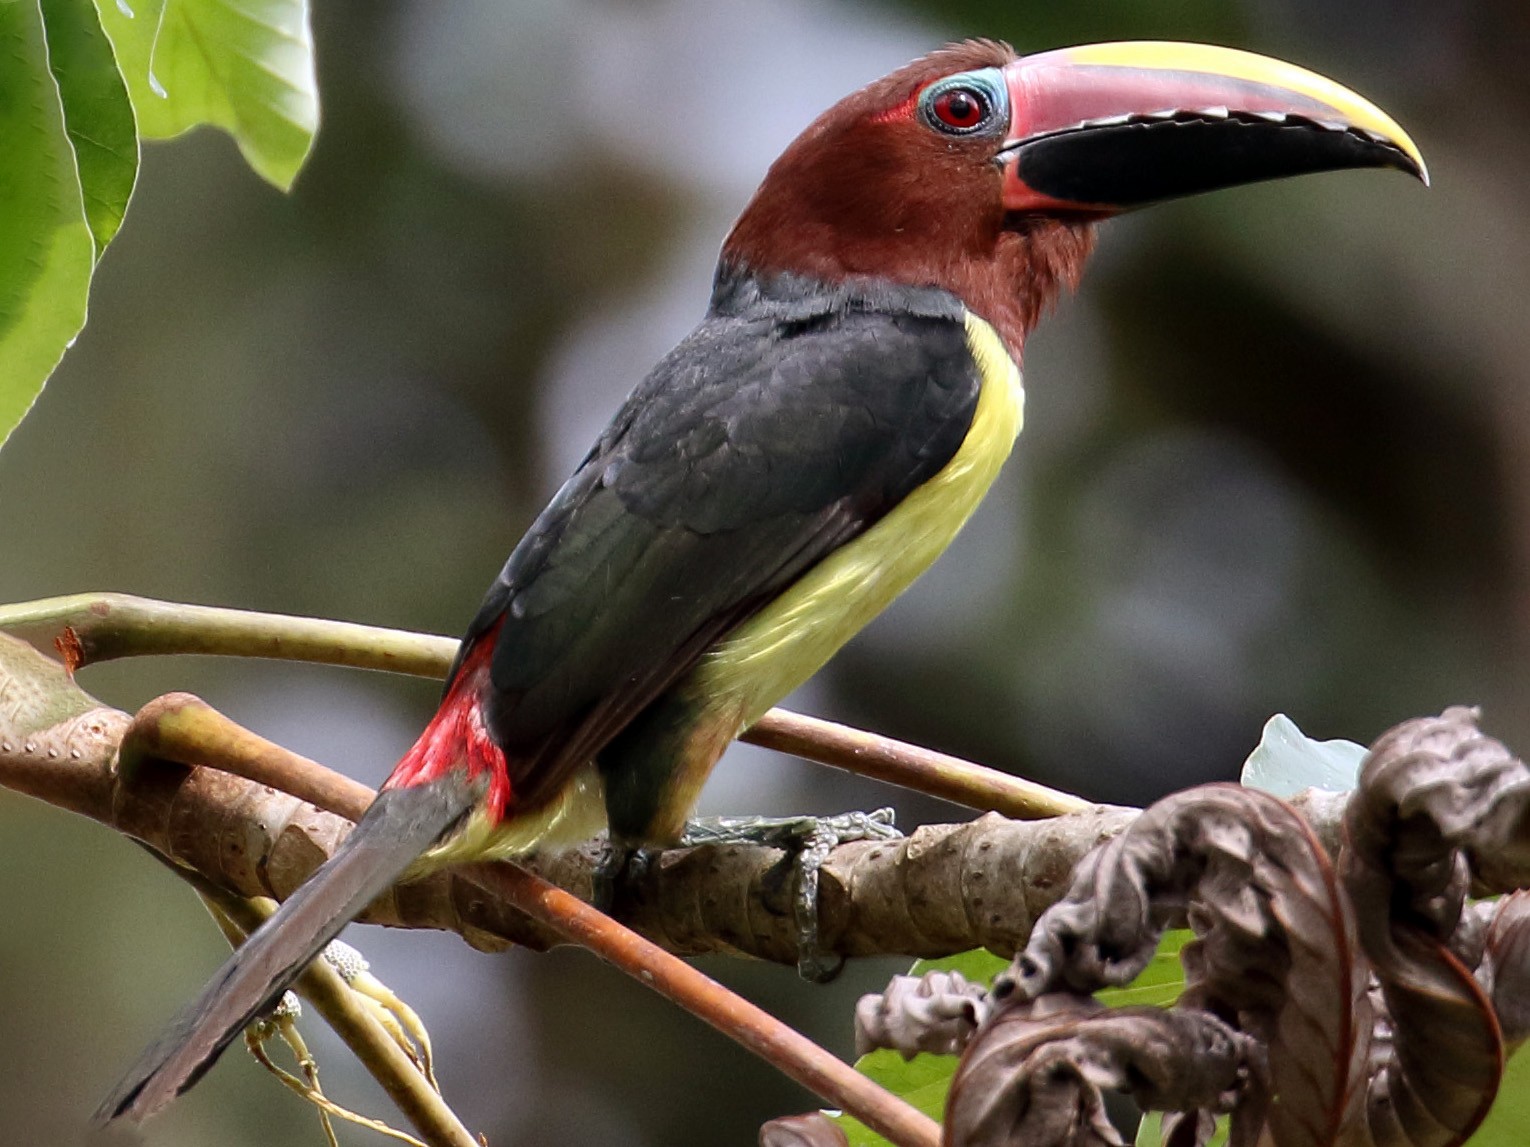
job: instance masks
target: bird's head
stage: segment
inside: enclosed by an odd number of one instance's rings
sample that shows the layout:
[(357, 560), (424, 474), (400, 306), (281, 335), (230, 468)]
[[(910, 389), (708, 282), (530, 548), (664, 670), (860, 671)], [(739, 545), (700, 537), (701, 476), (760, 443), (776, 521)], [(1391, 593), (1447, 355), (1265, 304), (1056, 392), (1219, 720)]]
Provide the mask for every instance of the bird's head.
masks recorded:
[(1303, 68), (1244, 52), (1190, 43), (1130, 42), (1077, 46), (1023, 57), (993, 41), (968, 41), (940, 49), (861, 89), (822, 114), (775, 162), (722, 248), (724, 262), (760, 273), (791, 272), (831, 282), (862, 276), (946, 288), (997, 328), (1013, 352), (1061, 289), (1075, 284), (1101, 218), (1161, 200), (1272, 178), (1349, 167), (1394, 167), (1428, 181), (1419, 149), (1389, 116), (1356, 94)]

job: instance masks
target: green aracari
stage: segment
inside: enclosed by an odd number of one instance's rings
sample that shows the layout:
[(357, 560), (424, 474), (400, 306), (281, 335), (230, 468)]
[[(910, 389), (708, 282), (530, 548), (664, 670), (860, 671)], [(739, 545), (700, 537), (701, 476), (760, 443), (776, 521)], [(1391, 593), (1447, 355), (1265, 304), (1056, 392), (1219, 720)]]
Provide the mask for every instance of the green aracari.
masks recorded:
[(344, 925), (393, 882), (451, 862), (511, 856), (608, 831), (622, 845), (663, 845), (676, 840), (711, 768), (737, 734), (818, 669), (949, 545), (996, 476), (1022, 425), (1021, 356), (1027, 336), (1061, 292), (1075, 287), (1101, 219), (1156, 201), (1259, 180), (1349, 167), (1394, 167), (1428, 182), (1419, 149), (1386, 113), (1337, 84), (1293, 65), (1229, 49), (1182, 43), (1110, 43), (1020, 56), (1000, 42), (971, 41), (943, 47), (848, 96), (809, 126), (774, 163), (722, 246), (710, 303), (698, 327), (640, 382), (569, 479), (523, 535), (467, 630), (438, 712), (344, 844), (223, 967), (103, 1103), (98, 1121), (149, 1116), (194, 1082)]

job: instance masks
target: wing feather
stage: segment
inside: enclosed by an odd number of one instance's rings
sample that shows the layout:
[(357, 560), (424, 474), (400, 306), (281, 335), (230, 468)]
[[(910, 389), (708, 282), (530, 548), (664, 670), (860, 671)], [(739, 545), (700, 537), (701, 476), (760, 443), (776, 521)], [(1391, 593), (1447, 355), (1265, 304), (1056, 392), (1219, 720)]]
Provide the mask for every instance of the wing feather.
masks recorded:
[(490, 726), (507, 755), (517, 805), (538, 804), (690, 668), (708, 647), (833, 550), (857, 536), (948, 462), (966, 435), (981, 384), (954, 299), (951, 315), (914, 315), (839, 308), (806, 321), (714, 315), (654, 369), (513, 552), (469, 632), (469, 640), (503, 617), (491, 665)]

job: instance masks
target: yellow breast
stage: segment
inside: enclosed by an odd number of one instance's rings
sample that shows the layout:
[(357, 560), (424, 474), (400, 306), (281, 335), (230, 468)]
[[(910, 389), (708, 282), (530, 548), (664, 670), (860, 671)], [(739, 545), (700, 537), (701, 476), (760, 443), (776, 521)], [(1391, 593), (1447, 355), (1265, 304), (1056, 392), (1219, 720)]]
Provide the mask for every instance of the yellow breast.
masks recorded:
[(685, 692), (741, 714), (746, 727), (820, 668), (848, 640), (912, 583), (948, 546), (984, 496), (1010, 452), (1022, 424), (1023, 396), (1020, 372), (990, 324), (968, 312), (965, 320), (968, 345), (981, 371), (981, 388), (973, 421), (959, 449), (942, 470), (906, 498), (869, 530), (824, 559), (776, 599), (707, 653), (682, 687)]

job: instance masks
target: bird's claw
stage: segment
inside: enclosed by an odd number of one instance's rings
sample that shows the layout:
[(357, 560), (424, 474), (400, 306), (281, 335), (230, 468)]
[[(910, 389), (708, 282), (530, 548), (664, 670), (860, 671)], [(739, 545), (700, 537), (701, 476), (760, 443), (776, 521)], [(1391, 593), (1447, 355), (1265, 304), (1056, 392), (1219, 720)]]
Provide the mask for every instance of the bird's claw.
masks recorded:
[(638, 847), (623, 842), (607, 840), (592, 873), (591, 905), (603, 913), (611, 916), (616, 905), (617, 891), (623, 881), (641, 879), (660, 850)]
[(843, 967), (844, 957), (827, 955), (822, 949), (819, 921), (819, 872), (830, 851), (839, 844), (860, 840), (890, 840), (903, 836), (894, 823), (894, 812), (890, 807), (869, 812), (854, 812), (823, 817), (729, 817), (689, 820), (680, 844), (689, 848), (707, 844), (750, 843), (783, 849), (790, 853), (797, 879), (793, 897), (793, 911), (798, 943), (798, 975), (812, 982), (823, 983), (833, 979)]

